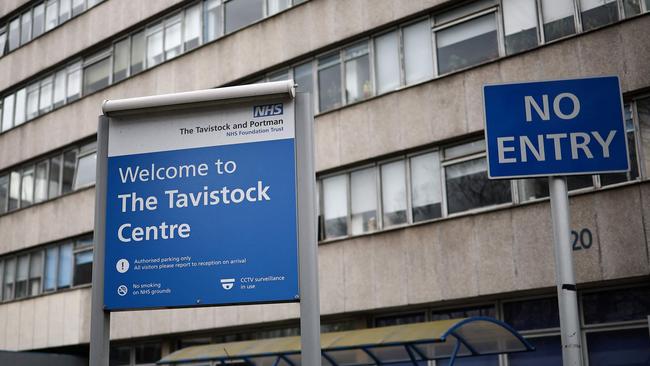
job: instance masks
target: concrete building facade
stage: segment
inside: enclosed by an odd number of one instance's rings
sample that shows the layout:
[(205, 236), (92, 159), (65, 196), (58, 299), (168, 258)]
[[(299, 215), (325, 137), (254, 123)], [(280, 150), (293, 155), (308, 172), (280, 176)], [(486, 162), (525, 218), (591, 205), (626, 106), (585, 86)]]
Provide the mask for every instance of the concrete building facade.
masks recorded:
[[(35, 351), (87, 357), (90, 329), (90, 293), (97, 117), (103, 100), (294, 78), (300, 91), (311, 91), (314, 104), (317, 178), (319, 194), (319, 274), (323, 331), (345, 330), (477, 315), (495, 316), (519, 329), (538, 349), (532, 354), (483, 357), (466, 363), (492, 365), (559, 365), (560, 347), (550, 211), (546, 179), (488, 181), (483, 136), (482, 84), (617, 74), (621, 79), (631, 166), (630, 173), (569, 177), (573, 253), (578, 287), (584, 357), (588, 365), (643, 364), (650, 362), (650, 66), (650, 0), (402, 0), (156, 0), (7, 0), (0, 4), (0, 289), (0, 350)], [(191, 345), (298, 334), (298, 304), (279, 304), (113, 313), (111, 325), (111, 354), (115, 365), (150, 365), (170, 352)]]

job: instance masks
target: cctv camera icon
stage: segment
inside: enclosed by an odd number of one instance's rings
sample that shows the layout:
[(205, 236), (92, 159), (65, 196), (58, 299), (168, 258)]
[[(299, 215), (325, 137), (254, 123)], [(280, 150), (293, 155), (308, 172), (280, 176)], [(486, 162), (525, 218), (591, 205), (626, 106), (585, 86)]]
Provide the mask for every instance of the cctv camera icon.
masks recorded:
[(222, 286), (224, 290), (230, 290), (233, 288), (235, 280), (234, 278), (229, 278), (227, 279), (221, 279), (220, 281)]

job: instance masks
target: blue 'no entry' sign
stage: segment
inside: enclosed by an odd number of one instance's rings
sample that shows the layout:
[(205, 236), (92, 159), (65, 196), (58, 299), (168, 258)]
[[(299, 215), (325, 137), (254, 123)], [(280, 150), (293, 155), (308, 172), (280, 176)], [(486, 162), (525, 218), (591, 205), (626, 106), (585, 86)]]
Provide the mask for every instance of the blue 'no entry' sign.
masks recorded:
[(106, 213), (104, 305), (107, 310), (117, 310), (294, 301), (299, 299), (294, 99), (277, 97), (273, 100), (169, 111), (142, 113), (134, 116), (112, 117), (109, 124)]
[(580, 79), (489, 85), (484, 86), (485, 130), (490, 178), (508, 178), (559, 175), (589, 174), (627, 171), (629, 167), (620, 85), (617, 77), (596, 77)]

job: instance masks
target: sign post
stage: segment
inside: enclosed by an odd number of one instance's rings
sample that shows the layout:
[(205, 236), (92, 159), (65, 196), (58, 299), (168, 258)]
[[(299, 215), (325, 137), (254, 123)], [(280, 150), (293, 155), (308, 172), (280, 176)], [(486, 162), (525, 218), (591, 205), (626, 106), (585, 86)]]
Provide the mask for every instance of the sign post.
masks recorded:
[(108, 337), (111, 311), (292, 302), (300, 301), (304, 363), (320, 365), (320, 330), (318, 294), (316, 226), (312, 125), (313, 121), (308, 95), (295, 95), (293, 81), (287, 81), (121, 100), (105, 101), (99, 123), (95, 235), (97, 264), (93, 273), (93, 292), (91, 328), (91, 365), (108, 365)]
[(579, 366), (583, 365), (576, 286), (570, 241), (570, 215), (566, 175), (591, 174), (629, 171), (629, 165), (620, 84), (617, 77), (596, 77), (582, 79), (488, 85), (484, 86), (483, 93), (485, 113), (485, 132), (488, 160), (488, 174), (491, 179), (500, 179), (548, 177), (554, 236), (554, 248), (563, 358), (563, 365)]

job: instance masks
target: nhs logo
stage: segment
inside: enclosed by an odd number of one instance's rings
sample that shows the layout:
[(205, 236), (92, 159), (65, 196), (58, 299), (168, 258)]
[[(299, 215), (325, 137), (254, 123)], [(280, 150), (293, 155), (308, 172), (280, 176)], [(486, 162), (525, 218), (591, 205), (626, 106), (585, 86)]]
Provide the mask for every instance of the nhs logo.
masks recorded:
[(253, 117), (263, 117), (283, 114), (283, 103), (278, 103), (276, 104), (262, 105), (253, 107)]

